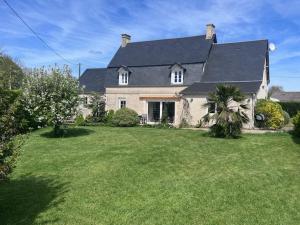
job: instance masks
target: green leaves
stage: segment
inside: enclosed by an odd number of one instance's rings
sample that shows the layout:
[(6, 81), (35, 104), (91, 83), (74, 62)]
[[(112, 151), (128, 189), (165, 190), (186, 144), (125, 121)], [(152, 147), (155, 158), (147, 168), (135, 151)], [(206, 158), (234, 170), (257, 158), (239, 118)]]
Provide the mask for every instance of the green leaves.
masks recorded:
[(257, 123), (258, 126), (263, 127), (274, 129), (278, 129), (283, 127), (284, 125), (284, 113), (279, 103), (271, 101), (272, 100), (259, 100), (256, 105), (255, 109), (255, 113), (258, 114), (263, 114), (266, 118), (266, 120), (261, 123)]
[(249, 122), (249, 119), (247, 115), (244, 111), (248, 109), (248, 105), (244, 103), (246, 98), (243, 94), (237, 87), (229, 85), (218, 85), (214, 93), (210, 93), (207, 99), (207, 103), (203, 105), (207, 107), (212, 102), (216, 103), (216, 113), (212, 114), (208, 112), (204, 117), (204, 122), (211, 122), (215, 124), (211, 128), (211, 135), (218, 137), (237, 137), (240, 135), (243, 124)]
[(21, 68), (18, 64), (18, 63), (14, 61), (11, 57), (2, 53), (0, 53), (0, 88), (3, 89), (17, 89), (21, 87), (22, 81), (24, 77), (24, 74)]

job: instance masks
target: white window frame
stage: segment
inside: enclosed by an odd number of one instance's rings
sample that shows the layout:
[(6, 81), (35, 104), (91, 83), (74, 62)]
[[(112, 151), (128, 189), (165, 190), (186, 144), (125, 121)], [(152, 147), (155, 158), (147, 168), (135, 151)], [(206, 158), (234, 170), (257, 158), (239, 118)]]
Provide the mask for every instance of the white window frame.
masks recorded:
[(128, 71), (122, 70), (119, 72), (119, 85), (128, 85), (129, 76), (128, 75)]
[(181, 68), (176, 68), (172, 70), (171, 77), (171, 83), (175, 85), (178, 85), (183, 84), (184, 76), (183, 69)]
[[(124, 108), (128, 107), (127, 106), (127, 102), (126, 99), (119, 99), (119, 109)], [(125, 106), (123, 108), (122, 106), (122, 102), (125, 102)]]

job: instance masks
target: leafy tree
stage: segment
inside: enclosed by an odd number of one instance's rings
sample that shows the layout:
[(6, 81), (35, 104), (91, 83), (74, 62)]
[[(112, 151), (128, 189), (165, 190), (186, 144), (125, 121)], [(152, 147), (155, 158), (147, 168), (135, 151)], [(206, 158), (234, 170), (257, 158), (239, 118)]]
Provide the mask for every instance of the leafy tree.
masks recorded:
[(70, 119), (76, 114), (79, 101), (79, 83), (71, 75), (70, 69), (66, 66), (62, 68), (56, 67), (46, 69), (43, 67), (39, 69), (35, 69), (25, 78), (23, 88), (23, 101), (27, 103), (25, 108), (34, 118), (37, 123), (41, 126), (48, 124), (54, 126), (54, 135), (59, 135), (61, 132), (61, 127), (65, 120)]
[(0, 88), (5, 89), (17, 89), (21, 87), (22, 81), (24, 77), (24, 74), (20, 66), (17, 62), (16, 62), (9, 56), (2, 53), (0, 53)]
[(238, 137), (241, 133), (241, 129), (244, 123), (250, 122), (248, 117), (243, 110), (247, 110), (248, 108), (247, 104), (244, 105), (245, 97), (242, 93), (237, 87), (229, 85), (218, 85), (215, 92), (209, 94), (208, 99), (208, 103), (204, 104), (208, 108), (212, 103), (216, 104), (216, 110), (213, 114), (209, 112), (205, 115), (204, 120), (206, 122), (212, 122), (215, 124), (211, 126), (211, 134), (216, 137), (221, 137), (232, 138)]

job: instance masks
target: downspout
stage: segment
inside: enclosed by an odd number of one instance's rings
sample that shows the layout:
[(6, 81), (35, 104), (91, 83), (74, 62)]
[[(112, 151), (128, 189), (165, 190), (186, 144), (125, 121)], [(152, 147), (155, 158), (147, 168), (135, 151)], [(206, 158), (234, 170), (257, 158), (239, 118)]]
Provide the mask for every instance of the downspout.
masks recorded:
[(255, 128), (254, 123), (255, 123), (254, 110), (254, 101), (255, 93), (252, 93), (252, 122), (253, 120), (252, 128)]

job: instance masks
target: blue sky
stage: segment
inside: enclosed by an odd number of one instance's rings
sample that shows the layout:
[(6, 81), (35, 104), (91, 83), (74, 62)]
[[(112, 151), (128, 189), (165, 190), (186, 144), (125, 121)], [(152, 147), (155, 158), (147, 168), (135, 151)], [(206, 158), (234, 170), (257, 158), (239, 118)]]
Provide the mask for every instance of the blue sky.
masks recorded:
[[(282, 85), (286, 90), (300, 90), (300, 0), (209, 0), (181, 1), (129, 0), (125, 1), (119, 0), (21, 0), (7, 0), (44, 40), (53, 48), (70, 61), (83, 64), (82, 70), (89, 67), (105, 67), (108, 63), (120, 44), (120, 33), (127, 33), (131, 35), (133, 41), (137, 41), (197, 35), (205, 33), (205, 25), (213, 22), (216, 26), (217, 37), (220, 43), (260, 39), (267, 39), (276, 44), (276, 51), (270, 53), (271, 85)], [(4, 3), (0, 0), (0, 49), (6, 53), (21, 61), (24, 66), (31, 67), (66, 63), (48, 49), (13, 15)], [(73, 66), (73, 73), (77, 74), (77, 67)]]

